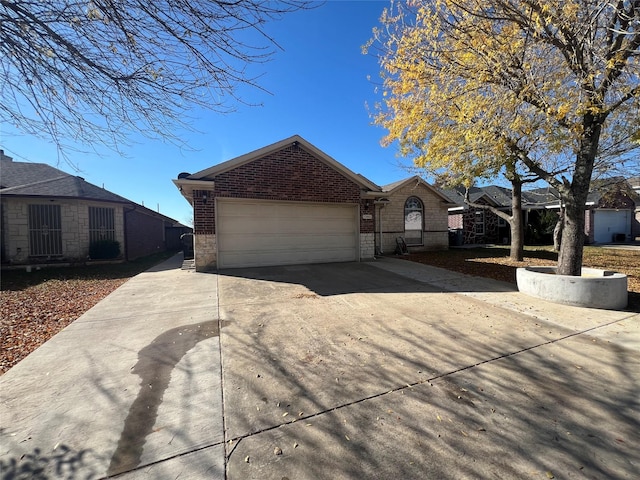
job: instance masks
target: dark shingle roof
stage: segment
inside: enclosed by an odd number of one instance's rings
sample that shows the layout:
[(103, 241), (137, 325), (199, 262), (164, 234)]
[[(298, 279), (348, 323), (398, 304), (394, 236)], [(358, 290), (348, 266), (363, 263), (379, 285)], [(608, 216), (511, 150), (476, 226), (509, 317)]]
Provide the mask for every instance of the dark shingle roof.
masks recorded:
[(15, 196), (35, 196), (76, 198), (121, 203), (131, 203), (129, 200), (90, 183), (80, 177), (74, 176), (45, 164), (18, 162), (2, 160), (0, 167), (0, 194)]
[[(464, 187), (458, 187), (451, 189), (441, 189), (440, 191), (450, 199), (452, 203), (454, 203), (457, 205), (462, 206), (466, 205), (464, 201), (465, 191)], [(481, 198), (485, 196), (489, 198), (493, 201), (497, 203), (485, 190), (486, 187), (471, 187), (469, 190), (469, 198), (472, 203), (478, 202)], [(498, 203), (497, 206), (501, 206)]]
[[(558, 191), (554, 188), (548, 187), (525, 190), (522, 191), (522, 203), (524, 208), (533, 208), (558, 207), (560, 202)], [(492, 200), (498, 208), (511, 206), (511, 190), (507, 188), (493, 185), (484, 187), (472, 187), (470, 190), (470, 199), (473, 203), (484, 196)], [(608, 190), (621, 184), (627, 184), (627, 181), (621, 177), (612, 177), (592, 181), (591, 186), (591, 190), (588, 195), (587, 200), (588, 205), (599, 204)], [(451, 200), (461, 206), (465, 206), (464, 201), (464, 187), (458, 187), (454, 189), (442, 190)]]
[(559, 195), (556, 189), (551, 187), (545, 187), (543, 188), (539, 188), (528, 190), (523, 190), (522, 195), (523, 196), (522, 201), (523, 205), (533, 207), (539, 206), (539, 207), (559, 205)]

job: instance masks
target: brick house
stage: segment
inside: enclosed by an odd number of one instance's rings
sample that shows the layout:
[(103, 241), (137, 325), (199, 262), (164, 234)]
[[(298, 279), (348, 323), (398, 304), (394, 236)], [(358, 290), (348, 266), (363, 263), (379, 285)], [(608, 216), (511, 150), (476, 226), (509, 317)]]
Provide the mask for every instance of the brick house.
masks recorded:
[(23, 265), (53, 263), (81, 263), (88, 260), (91, 244), (99, 240), (114, 240), (120, 244), (120, 259), (129, 260), (166, 250), (180, 249), (179, 234), (191, 230), (176, 221), (88, 182), (80, 177), (69, 174), (45, 164), (16, 162), (1, 152), (0, 192), (1, 218), (0, 247), (3, 265)]
[[(361, 175), (353, 172), (302, 138), (297, 135), (193, 174), (181, 173), (174, 182), (194, 209), (194, 241), (196, 269), (200, 271), (223, 268), (350, 261), (373, 258), (377, 249), (376, 222), (383, 203), (390, 202), (388, 193)], [(422, 212), (439, 216), (437, 220), (429, 221), (426, 225), (446, 225), (446, 201), (443, 197), (432, 201), (429, 197)], [(439, 240), (428, 235), (428, 246), (446, 248), (446, 231)], [(432, 205), (434, 201), (442, 201), (442, 209)], [(398, 214), (401, 223), (405, 211), (401, 208)], [(421, 186), (421, 195), (427, 195), (427, 187)]]
[[(613, 177), (594, 180), (587, 198), (585, 214), (585, 243), (606, 243), (633, 240), (640, 232), (640, 216), (637, 209), (640, 204), (640, 197), (633, 187), (633, 178), (628, 181), (621, 177)], [(508, 223), (490, 211), (472, 207), (464, 203), (463, 189), (443, 191), (455, 205), (449, 209), (448, 228), (453, 232), (460, 232), (459, 241), (451, 244), (504, 244), (509, 242), (510, 232)], [(552, 233), (560, 211), (560, 201), (558, 193), (554, 188), (547, 187), (522, 191), (522, 201), (525, 244), (549, 244), (553, 242)], [(511, 210), (511, 190), (503, 187), (495, 186), (470, 188), (470, 200), (474, 203), (490, 205), (509, 214)]]
[[(462, 189), (443, 191), (454, 205), (449, 208), (448, 227), (453, 234), (451, 244), (456, 245), (485, 244), (507, 244), (510, 240), (510, 231), (507, 222), (489, 210), (470, 206), (464, 203), (464, 194)], [(488, 187), (472, 187), (469, 193), (470, 201), (477, 204), (488, 205), (509, 213), (511, 204), (510, 191), (502, 187), (492, 186)]]

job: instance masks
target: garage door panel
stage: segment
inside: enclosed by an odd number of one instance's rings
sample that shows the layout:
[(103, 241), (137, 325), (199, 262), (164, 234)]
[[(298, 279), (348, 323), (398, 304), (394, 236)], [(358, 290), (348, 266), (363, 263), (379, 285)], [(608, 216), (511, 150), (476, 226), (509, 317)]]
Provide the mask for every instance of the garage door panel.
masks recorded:
[(315, 252), (311, 254), (304, 252), (293, 252), (286, 255), (279, 255), (259, 253), (235, 254), (228, 254), (225, 256), (224, 265), (219, 268), (233, 268), (259, 266), (282, 265), (291, 265), (315, 263), (340, 262), (346, 262), (353, 261), (352, 257), (343, 254), (335, 255), (331, 260), (327, 260), (327, 252)]
[(297, 234), (293, 235), (275, 234), (261, 234), (257, 239), (255, 236), (243, 235), (226, 235), (220, 242), (221, 249), (225, 252), (242, 252), (260, 249), (260, 243), (269, 246), (269, 251), (274, 251), (282, 250), (286, 251), (295, 250), (307, 250), (311, 249), (318, 250), (343, 249), (346, 247), (355, 248), (356, 244), (355, 239), (353, 234), (323, 236), (320, 243), (317, 235), (309, 234)]
[(217, 203), (217, 223), (218, 263), (221, 268), (252, 266), (351, 261), (357, 260), (358, 248), (357, 207), (353, 205), (286, 203), (252, 201), (223, 201)]
[(607, 243), (612, 241), (615, 234), (621, 234), (630, 235), (631, 225), (631, 216), (629, 211), (622, 210), (618, 211), (614, 210), (597, 210), (595, 213), (594, 223), (595, 227), (594, 237), (594, 241), (598, 243)]
[(295, 218), (270, 218), (269, 222), (266, 215), (261, 215), (261, 223), (259, 227), (259, 232), (256, 231), (255, 218), (247, 216), (241, 217), (230, 215), (219, 217), (219, 222), (224, 228), (224, 232), (234, 236), (247, 235), (258, 233), (263, 235), (270, 234), (285, 236), (300, 234), (301, 224), (305, 230), (311, 230), (312, 234), (330, 235), (335, 233), (348, 232), (353, 235), (354, 229), (354, 215), (352, 214), (351, 218), (317, 218), (313, 219), (313, 224), (309, 225), (310, 218), (307, 216)]

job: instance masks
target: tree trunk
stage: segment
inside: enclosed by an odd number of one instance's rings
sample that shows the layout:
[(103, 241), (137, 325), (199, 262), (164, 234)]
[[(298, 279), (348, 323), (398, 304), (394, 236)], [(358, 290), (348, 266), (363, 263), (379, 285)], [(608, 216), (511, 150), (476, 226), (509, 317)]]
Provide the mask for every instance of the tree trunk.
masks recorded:
[(558, 252), (560, 250), (561, 238), (563, 229), (564, 217), (564, 209), (561, 205), (557, 222), (553, 232), (554, 251)]
[(571, 184), (568, 188), (561, 189), (561, 201), (564, 200), (565, 210), (560, 248), (558, 258), (557, 273), (563, 275), (580, 276), (581, 272), (583, 255), (586, 202), (598, 146), (603, 120), (598, 121), (590, 114), (586, 114), (583, 120), (583, 134), (581, 139), (580, 148), (576, 160), (576, 166)]
[(558, 264), (557, 273), (563, 275), (580, 276), (581, 272), (583, 254), (585, 218), (584, 219), (586, 194), (583, 199), (574, 195), (570, 195), (565, 202), (565, 213), (563, 222), (562, 233), (558, 258)]
[(510, 260), (515, 261), (523, 261), (524, 239), (524, 232), (522, 216), (523, 216), (522, 207), (522, 181), (512, 181), (512, 213), (510, 221), (511, 236), (510, 255)]

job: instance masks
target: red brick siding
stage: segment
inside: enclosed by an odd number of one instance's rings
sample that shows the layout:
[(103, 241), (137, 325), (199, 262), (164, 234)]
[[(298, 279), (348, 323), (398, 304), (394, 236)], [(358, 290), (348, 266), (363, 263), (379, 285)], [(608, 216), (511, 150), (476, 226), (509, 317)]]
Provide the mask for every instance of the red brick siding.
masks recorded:
[[(375, 233), (375, 222), (374, 205), (373, 200), (360, 200), (360, 233)], [(363, 219), (363, 215), (370, 215), (373, 217), (368, 220)]]
[[(211, 190), (193, 190), (194, 222), (194, 234), (215, 234), (215, 225), (214, 192)], [(207, 198), (205, 203), (204, 198), (205, 194)]]
[(459, 213), (461, 214), (452, 214), (448, 216), (448, 228), (451, 229), (462, 229), (463, 227), (463, 214)]
[(125, 211), (126, 253), (127, 260), (134, 260), (140, 257), (164, 251), (166, 250), (165, 235), (165, 221), (135, 210), (133, 211)]
[(585, 241), (587, 244), (591, 244), (595, 241), (594, 218), (594, 209), (585, 209), (585, 234), (586, 236)]
[(215, 196), (220, 197), (249, 198), (271, 200), (345, 203), (360, 203), (360, 187), (300, 147), (293, 145), (215, 177)]
[(204, 191), (194, 191), (194, 225), (196, 234), (215, 234), (215, 214), (213, 197), (261, 199), (265, 200), (360, 204), (360, 228), (362, 233), (374, 232), (374, 220), (362, 220), (362, 213), (373, 213), (373, 203), (365, 211), (365, 201), (361, 200), (361, 187), (323, 162), (300, 146), (292, 145), (219, 175), (212, 179), (214, 183), (214, 192), (207, 191), (208, 200), (205, 205), (201, 198)]

